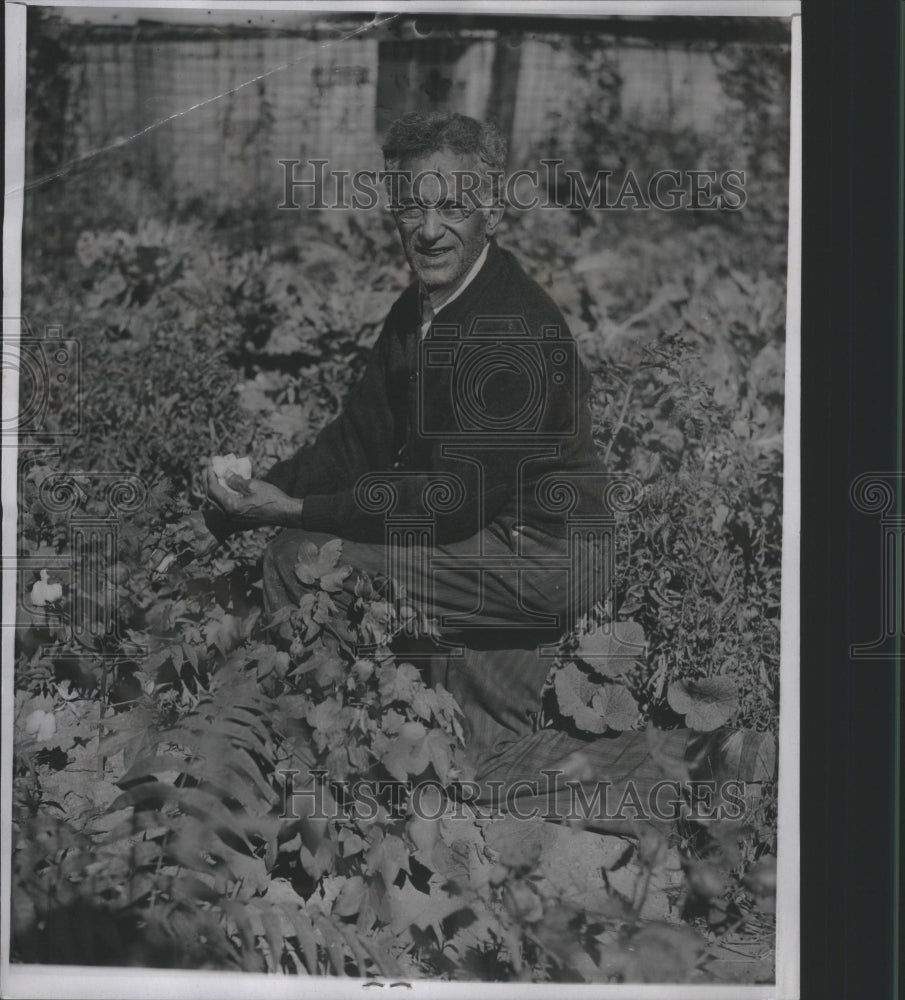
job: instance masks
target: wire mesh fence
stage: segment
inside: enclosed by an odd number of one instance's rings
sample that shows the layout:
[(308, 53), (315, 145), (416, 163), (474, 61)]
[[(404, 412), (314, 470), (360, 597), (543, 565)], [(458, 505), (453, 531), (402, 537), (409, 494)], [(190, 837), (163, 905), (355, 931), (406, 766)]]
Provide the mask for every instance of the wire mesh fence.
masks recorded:
[[(566, 36), (551, 30), (520, 33), (505, 27), (448, 33), (439, 37), (390, 37), (377, 31), (360, 37), (327, 37), (317, 26), (305, 31), (224, 31), (140, 22), (132, 28), (82, 27), (68, 38), (67, 102), (59, 114), (65, 136), (56, 141), (75, 160), (115, 145), (117, 171), (143, 183), (129, 186), (130, 209), (141, 216), (163, 199), (173, 204), (196, 200), (218, 212), (235, 206), (272, 208), (281, 198), (283, 179), (279, 159), (325, 159), (344, 171), (380, 167), (380, 137), (394, 117), (407, 110), (439, 108), (495, 119), (509, 140), (513, 163), (555, 150), (568, 153), (582, 124), (575, 114), (576, 99), (597, 85), (601, 102), (613, 102), (615, 119), (661, 133), (709, 134), (738, 104), (722, 85), (715, 47), (681, 37), (656, 38), (642, 21), (628, 33), (594, 29), (595, 59)], [(616, 137), (598, 136), (601, 154), (616, 155)], [(45, 165), (32, 154), (27, 168), (31, 179), (39, 178)]]

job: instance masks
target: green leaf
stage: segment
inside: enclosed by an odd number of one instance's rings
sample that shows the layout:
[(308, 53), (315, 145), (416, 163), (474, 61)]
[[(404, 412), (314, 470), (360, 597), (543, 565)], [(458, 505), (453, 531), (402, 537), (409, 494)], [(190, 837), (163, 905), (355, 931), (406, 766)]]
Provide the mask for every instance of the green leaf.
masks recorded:
[(639, 624), (633, 621), (609, 623), (596, 631), (580, 636), (576, 655), (597, 673), (606, 677), (615, 677), (633, 668), (646, 653), (646, 640), (643, 629)]
[(360, 836), (350, 829), (344, 828), (340, 833), (338, 838), (339, 842), (342, 846), (342, 853), (344, 857), (350, 857), (359, 853), (364, 850), (367, 844)]
[(621, 731), (631, 729), (637, 720), (639, 713), (639, 708), (633, 697), (627, 688), (621, 685), (613, 684), (607, 684), (600, 687), (591, 700), (591, 707), (601, 716), (608, 727)]
[(189, 643), (182, 643), (181, 648), (185, 659), (189, 662), (196, 671), (199, 665), (199, 648)]
[(327, 573), (321, 575), (319, 582), (322, 589), (329, 592), (335, 592), (341, 590), (343, 582), (349, 575), (353, 568), (349, 565), (343, 565)]
[(324, 765), (331, 780), (341, 780), (347, 777), (349, 773), (349, 759), (347, 750), (345, 746), (336, 746), (331, 749), (327, 755)]
[(436, 773), (441, 782), (446, 783), (448, 779), (449, 770), (451, 762), (451, 755), (448, 737), (439, 730), (435, 729), (428, 732), (425, 742), (430, 759)]
[(421, 718), (426, 721), (430, 720), (432, 713), (436, 718), (438, 703), (435, 694), (430, 688), (424, 687), (416, 687), (412, 692), (411, 706), (414, 712)]
[(312, 611), (312, 617), (315, 622), (321, 625), (326, 625), (337, 612), (337, 607), (327, 593), (321, 591), (316, 595), (316, 599)]
[(383, 878), (385, 886), (389, 888), (397, 877), (400, 870), (410, 871), (409, 862), (409, 850), (405, 843), (400, 837), (393, 835), (387, 835), (370, 849), (367, 856), (368, 869), (372, 872), (379, 871)]
[(379, 645), (385, 643), (389, 637), (392, 617), (392, 609), (389, 603), (384, 601), (371, 600), (363, 603), (364, 613), (359, 627), (366, 642)]
[(499, 853), (499, 860), (501, 864), (514, 869), (531, 870), (537, 866), (545, 850), (554, 845), (557, 839), (557, 833), (554, 827), (540, 819), (526, 821), (511, 816), (490, 825), (486, 832), (487, 845)]
[(403, 934), (409, 927), (414, 926), (420, 929), (435, 928), (439, 940), (443, 940), (440, 925), (448, 916), (466, 907), (466, 903), (462, 896), (452, 896), (435, 885), (431, 885), (430, 893), (425, 893), (414, 887), (409, 881), (403, 887), (391, 886), (387, 894), (391, 919), (392, 930), (398, 935)]
[(679, 680), (671, 682), (668, 689), (667, 698), (670, 707), (676, 712), (685, 716), (686, 724), (692, 729), (703, 732), (714, 730), (724, 724), (738, 711), (739, 705), (737, 686), (734, 680), (728, 677), (717, 676), (698, 680)]
[(320, 842), (313, 854), (304, 844), (299, 850), (299, 859), (302, 866), (309, 875), (316, 879), (320, 878), (331, 870), (334, 855), (336, 848), (335, 842), (324, 838)]
[(312, 700), (306, 695), (285, 694), (279, 696), (278, 702), (278, 706), (286, 717), (298, 719), (303, 718), (307, 718), (307, 713), (312, 707)]
[(325, 734), (332, 734), (339, 725), (343, 707), (341, 702), (336, 697), (328, 697), (309, 708), (307, 715), (307, 721), (315, 730)]
[(321, 570), (320, 561), (320, 552), (316, 544), (306, 540), (300, 544), (295, 570), (296, 574), (301, 583), (312, 585), (317, 582)]
[[(214, 645), (224, 654), (240, 641), (241, 633), (240, 622), (235, 616), (226, 613), (219, 619), (208, 619), (203, 628), (203, 633), (208, 646)], [(193, 665), (197, 667), (197, 658), (193, 661)], [(190, 646), (185, 648), (190, 650)]]
[(320, 595), (315, 593), (304, 593), (299, 600), (299, 611), (306, 629), (313, 629), (315, 624), (313, 617), (313, 613), (317, 600)]
[(553, 683), (559, 710), (565, 716), (572, 719), (579, 729), (596, 734), (601, 734), (607, 730), (607, 723), (598, 711), (589, 707), (600, 686), (592, 680), (576, 664), (567, 662), (554, 672)]
[(332, 912), (336, 915), (342, 917), (352, 916), (358, 913), (366, 890), (364, 879), (359, 875), (354, 875), (345, 880), (334, 903)]
[(263, 963), (260, 953), (256, 947), (254, 930), (249, 919), (246, 907), (236, 901), (227, 899), (221, 902), (220, 909), (232, 919), (242, 940), (242, 946), (240, 953), (245, 971), (258, 972), (267, 970), (262, 968)]
[(284, 941), (287, 936), (283, 926), (284, 922), (278, 910), (261, 905), (260, 912), (260, 919), (270, 954), (271, 972), (279, 972), (281, 968), (281, 960), (283, 952)]
[(457, 715), (461, 715), (462, 711), (458, 703), (453, 695), (443, 687), (443, 685), (438, 683), (434, 688), (430, 689), (436, 700), (436, 712), (437, 716), (441, 721), (448, 720), (452, 720)]
[(298, 579), (305, 584), (313, 584), (318, 583), (323, 590), (334, 592), (341, 589), (343, 580), (351, 573), (351, 565), (337, 566), (342, 550), (342, 539), (331, 539), (318, 549), (316, 545), (309, 541), (301, 543), (295, 570)]
[(298, 668), (300, 674), (307, 673), (313, 671), (316, 682), (322, 687), (327, 687), (332, 684), (341, 681), (346, 676), (346, 669), (338, 653), (328, 649), (323, 643), (319, 643), (313, 648), (310, 656)]
[(384, 712), (380, 721), (381, 729), (389, 735), (397, 735), (406, 720), (404, 715), (391, 708)]
[(301, 907), (301, 900), (285, 880), (275, 879), (269, 883), (266, 896), (277, 901), (279, 908), (291, 923), (299, 942), (309, 975), (316, 975), (318, 971), (318, 944), (317, 937), (309, 916)]
[(433, 760), (432, 751), (436, 753), (436, 747), (429, 743), (427, 736), (414, 741), (401, 736), (397, 736), (391, 740), (381, 758), (382, 763), (393, 777), (400, 781), (404, 781), (410, 776), (420, 775)]
[(397, 666), (391, 663), (387, 663), (380, 668), (378, 676), (379, 680), (379, 692), (382, 705), (388, 705), (393, 702), (401, 701), (407, 704), (411, 703), (416, 689), (423, 686), (420, 675), (416, 667), (408, 663), (402, 663)]

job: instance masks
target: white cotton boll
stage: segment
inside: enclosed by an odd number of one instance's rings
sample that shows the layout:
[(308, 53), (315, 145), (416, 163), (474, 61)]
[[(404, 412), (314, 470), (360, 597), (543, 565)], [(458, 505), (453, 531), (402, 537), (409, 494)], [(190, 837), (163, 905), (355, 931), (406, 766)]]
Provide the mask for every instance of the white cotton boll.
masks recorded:
[(229, 455), (221, 456), (213, 456), (211, 459), (211, 466), (215, 476), (219, 479), (225, 475), (231, 463), (235, 461), (235, 455), (231, 453)]
[(42, 710), (38, 709), (29, 714), (25, 721), (25, 730), (27, 734), (32, 735), (37, 733), (40, 728), (43, 718), (46, 713)]
[(52, 603), (58, 600), (62, 597), (63, 591), (62, 585), (58, 583), (49, 583), (49, 574), (46, 569), (41, 571), (40, 575), (41, 579), (34, 584), (31, 591), (31, 601), (34, 606), (42, 607), (48, 603)]
[(211, 468), (220, 485), (229, 492), (236, 494), (239, 493), (228, 485), (227, 480), (231, 475), (237, 475), (241, 478), (247, 480), (252, 478), (252, 468), (251, 457), (245, 456), (240, 458), (232, 453), (222, 456), (212, 456), (211, 461)]
[(56, 732), (56, 723), (54, 715), (39, 709), (37, 709), (30, 713), (25, 722), (25, 730), (28, 735), (34, 735), (37, 740), (41, 742), (45, 742), (53, 737)]

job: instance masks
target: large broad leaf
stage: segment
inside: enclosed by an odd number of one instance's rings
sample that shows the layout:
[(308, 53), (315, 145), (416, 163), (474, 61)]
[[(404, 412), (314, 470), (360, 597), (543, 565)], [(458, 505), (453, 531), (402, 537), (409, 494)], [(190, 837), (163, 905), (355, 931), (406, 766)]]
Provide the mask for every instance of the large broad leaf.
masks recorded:
[(488, 846), (499, 853), (499, 862), (509, 868), (524, 870), (533, 870), (539, 863), (545, 851), (551, 848), (556, 843), (558, 836), (555, 828), (539, 818), (532, 820), (519, 819), (511, 816), (494, 822), (486, 829), (486, 841)]
[(298, 666), (298, 673), (302, 674), (314, 671), (314, 675), (317, 682), (321, 687), (328, 687), (330, 684), (344, 680), (346, 675), (346, 669), (337, 651), (328, 647), (321, 641), (312, 647), (310, 655)]
[(434, 770), (441, 781), (445, 784), (448, 780), (450, 767), (452, 759), (448, 737), (441, 731), (437, 729), (433, 729), (428, 732), (425, 742)]
[(401, 869), (410, 874), (410, 857), (409, 850), (405, 843), (400, 837), (389, 834), (372, 846), (367, 855), (366, 860), (368, 871), (372, 873), (379, 871), (383, 879), (386, 888), (392, 887)]
[(631, 729), (638, 719), (639, 711), (638, 705), (628, 689), (621, 685), (613, 684), (607, 684), (600, 687), (592, 699), (591, 706), (603, 719), (607, 726), (613, 729), (621, 731)]
[[(217, 618), (209, 618), (205, 623), (202, 629), (205, 640), (209, 646), (215, 645), (221, 652), (225, 653), (231, 648), (238, 644), (241, 638), (241, 625), (238, 619), (232, 615), (227, 613)], [(191, 657), (194, 652), (196, 658), (197, 654), (192, 647), (186, 644), (186, 653)], [(193, 659), (193, 663), (197, 668), (197, 659)]]
[(414, 887), (411, 882), (407, 881), (401, 888), (391, 884), (387, 891), (392, 930), (400, 936), (412, 926), (423, 930), (432, 927), (436, 929), (438, 940), (442, 940), (443, 936), (440, 925), (448, 916), (466, 907), (468, 901), (462, 897), (450, 895), (435, 884), (431, 884), (429, 893), (425, 893)]
[(348, 565), (337, 566), (342, 550), (342, 539), (331, 539), (319, 548), (312, 542), (303, 542), (300, 546), (295, 572), (301, 582), (307, 584), (318, 583), (321, 589), (332, 592), (340, 590), (342, 583), (352, 570)]
[(333, 913), (341, 917), (353, 916), (358, 913), (363, 900), (366, 888), (364, 880), (361, 875), (354, 875), (345, 880), (333, 905)]
[(387, 746), (386, 752), (381, 757), (382, 763), (393, 777), (400, 781), (406, 781), (410, 775), (420, 775), (432, 761), (434, 754), (438, 751), (434, 741), (429, 741), (426, 736), (413, 740), (401, 735), (392, 739)]
[(319, 879), (332, 869), (334, 857), (337, 850), (337, 843), (324, 837), (320, 842), (313, 854), (304, 844), (299, 849), (299, 861), (305, 871), (315, 879)]
[(343, 706), (340, 700), (334, 697), (329, 697), (310, 707), (307, 713), (307, 721), (315, 730), (331, 737), (341, 725), (341, 720), (343, 713)]
[(727, 722), (739, 709), (738, 691), (735, 681), (727, 677), (711, 677), (698, 680), (678, 680), (670, 683), (667, 696), (668, 703), (673, 710), (685, 716), (686, 724), (692, 729), (703, 732), (714, 730)]
[(387, 705), (399, 701), (406, 703), (411, 703), (416, 688), (424, 687), (420, 675), (416, 667), (408, 663), (402, 663), (397, 666), (389, 662), (380, 668), (378, 676), (379, 692), (382, 705)]
[(609, 623), (596, 631), (580, 636), (576, 655), (597, 673), (607, 677), (615, 677), (633, 668), (646, 652), (646, 639), (642, 627), (634, 621)]
[(601, 734), (607, 730), (607, 723), (601, 714), (590, 706), (593, 699), (600, 689), (600, 685), (596, 683), (574, 663), (565, 663), (555, 671), (553, 682), (559, 710), (565, 716), (572, 719), (578, 728), (587, 732)]

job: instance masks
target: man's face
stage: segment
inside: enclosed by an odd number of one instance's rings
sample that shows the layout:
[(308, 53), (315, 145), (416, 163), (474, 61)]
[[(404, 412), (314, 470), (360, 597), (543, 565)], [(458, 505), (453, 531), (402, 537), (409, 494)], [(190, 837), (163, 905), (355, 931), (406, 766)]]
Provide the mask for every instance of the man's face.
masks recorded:
[[(445, 149), (400, 163), (400, 170), (409, 172), (411, 180), (403, 179), (399, 184), (400, 209), (408, 208), (414, 219), (401, 218), (397, 211), (396, 220), (407, 261), (426, 289), (437, 290), (454, 285), (467, 274), (498, 225), (503, 210), (498, 207), (475, 207), (477, 199), (486, 200), (486, 192), (463, 194), (465, 188), (477, 186), (472, 178), (483, 172), (483, 165), (475, 158), (458, 154)], [(457, 183), (454, 174), (466, 172), (473, 176)], [(455, 218), (464, 209), (468, 214), (462, 219)], [(416, 209), (421, 208), (420, 217)]]

